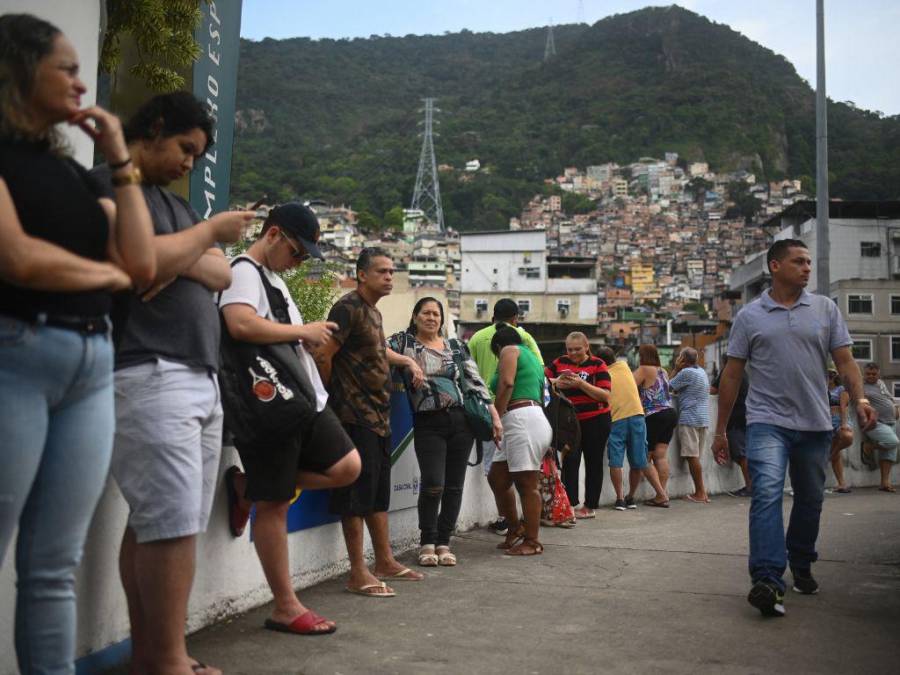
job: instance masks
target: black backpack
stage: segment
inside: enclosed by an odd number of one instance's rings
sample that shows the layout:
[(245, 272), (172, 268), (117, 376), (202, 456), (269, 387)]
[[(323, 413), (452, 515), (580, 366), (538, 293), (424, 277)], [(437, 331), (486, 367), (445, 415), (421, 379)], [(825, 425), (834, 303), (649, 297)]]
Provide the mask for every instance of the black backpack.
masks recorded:
[(553, 431), (552, 447), (564, 457), (568, 452), (578, 450), (581, 444), (581, 431), (574, 404), (564, 395), (551, 388), (550, 393), (550, 401), (544, 411)]
[[(295, 343), (257, 344), (238, 341), (231, 337), (220, 309), (221, 332), (219, 378), (226, 428), (233, 436), (237, 446), (264, 443), (281, 442), (287, 437), (308, 426), (316, 416), (316, 394), (297, 352), (299, 345)], [(248, 258), (242, 257), (231, 262), (232, 267), (244, 261), (255, 266), (262, 280), (273, 316), (280, 323), (291, 323), (286, 299), (281, 291), (272, 286), (266, 277), (261, 266)]]

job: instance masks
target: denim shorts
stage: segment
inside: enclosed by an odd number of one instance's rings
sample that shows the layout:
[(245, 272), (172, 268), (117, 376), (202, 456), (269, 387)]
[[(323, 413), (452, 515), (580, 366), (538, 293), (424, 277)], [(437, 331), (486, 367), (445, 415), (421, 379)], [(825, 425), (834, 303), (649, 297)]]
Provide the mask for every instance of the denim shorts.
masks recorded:
[(641, 469), (647, 466), (647, 444), (645, 419), (643, 415), (635, 415), (612, 423), (610, 434), (607, 444), (609, 463), (609, 468), (623, 468), (624, 460), (627, 453), (629, 465), (631, 469)]

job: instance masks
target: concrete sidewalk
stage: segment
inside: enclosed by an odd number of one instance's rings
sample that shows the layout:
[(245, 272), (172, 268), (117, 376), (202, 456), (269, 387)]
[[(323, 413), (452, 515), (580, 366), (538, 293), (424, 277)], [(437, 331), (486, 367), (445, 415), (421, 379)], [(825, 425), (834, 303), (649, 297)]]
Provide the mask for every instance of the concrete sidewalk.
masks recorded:
[[(814, 597), (788, 592), (785, 619), (764, 619), (745, 600), (749, 585), (746, 569), (748, 500), (719, 495), (708, 506), (676, 501), (669, 510), (646, 507), (624, 513), (606, 509), (571, 530), (541, 528), (545, 555), (528, 558), (505, 557), (495, 547), (500, 538), (482, 529), (463, 534), (453, 542), (461, 563), (455, 568), (436, 568), (423, 583), (396, 582), (396, 599), (367, 599), (343, 593), (344, 576), (301, 591), (302, 601), (340, 624), (337, 634), (321, 637), (288, 636), (261, 629), (268, 606), (194, 634), (188, 642), (191, 653), (233, 675), (391, 673), (691, 673), (706, 672), (753, 673), (898, 672), (900, 635), (900, 496), (859, 488), (852, 495), (827, 495), (819, 544), (821, 559), (813, 569), (823, 589)], [(792, 500), (785, 496), (786, 514)]]

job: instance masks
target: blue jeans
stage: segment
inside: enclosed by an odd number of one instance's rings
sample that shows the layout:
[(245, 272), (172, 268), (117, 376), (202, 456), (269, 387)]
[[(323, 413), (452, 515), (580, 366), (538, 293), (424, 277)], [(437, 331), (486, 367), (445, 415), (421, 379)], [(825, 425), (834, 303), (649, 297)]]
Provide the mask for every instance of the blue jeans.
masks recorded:
[[(753, 487), (749, 520), (749, 537), (750, 541), (749, 572), (754, 583), (763, 580), (774, 582), (784, 591), (785, 585), (782, 578), (788, 561), (793, 569), (808, 570), (817, 559), (816, 547), (823, 496), (826, 466), (829, 458), (832, 431), (797, 431), (774, 425), (757, 423), (748, 425), (746, 454)], [(785, 539), (782, 509), (783, 493), (786, 471), (789, 471), (794, 494), (787, 535)]]
[(109, 335), (83, 336), (79, 332), (26, 323), (0, 314), (0, 530), (0, 565), (15, 529), (19, 527), (15, 557), (18, 587), (15, 622), (15, 646), (21, 673), (74, 674), (76, 626), (75, 571), (81, 559), (88, 528), (105, 483), (111, 453), (114, 427), (113, 398), (113, 349)]

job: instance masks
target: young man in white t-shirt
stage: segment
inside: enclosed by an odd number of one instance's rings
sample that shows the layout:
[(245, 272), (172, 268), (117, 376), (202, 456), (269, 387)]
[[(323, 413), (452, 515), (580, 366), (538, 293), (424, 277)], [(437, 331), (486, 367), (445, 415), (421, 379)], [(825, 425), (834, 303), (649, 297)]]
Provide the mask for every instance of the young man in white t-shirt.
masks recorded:
[[(316, 393), (318, 414), (312, 424), (299, 432), (299, 437), (286, 439), (279, 447), (237, 446), (246, 474), (231, 466), (226, 475), (232, 533), (240, 536), (251, 504), (255, 504), (254, 543), (275, 600), (272, 616), (264, 623), (268, 629), (299, 634), (322, 634), (334, 632), (336, 625), (300, 604), (293, 588), (289, 563), (286, 528), (287, 512), (296, 489), (321, 489), (345, 486), (355, 481), (360, 471), (360, 457), (337, 417), (327, 405), (328, 395), (306, 345), (321, 346), (330, 340), (335, 324), (327, 322), (305, 324), (283, 281), (276, 273), (290, 269), (311, 256), (323, 257), (316, 244), (319, 234), (319, 225), (313, 211), (298, 203), (287, 203), (270, 211), (259, 237), (242, 257), (250, 260), (232, 265), (232, 286), (223, 292), (219, 304), (229, 333), (235, 340), (259, 344), (270, 344), (298, 341), (300, 360)], [(291, 323), (279, 323), (273, 317), (260, 269), (274, 289), (284, 295)]]

